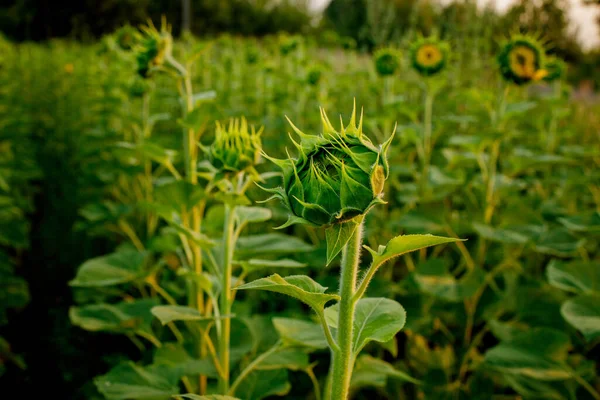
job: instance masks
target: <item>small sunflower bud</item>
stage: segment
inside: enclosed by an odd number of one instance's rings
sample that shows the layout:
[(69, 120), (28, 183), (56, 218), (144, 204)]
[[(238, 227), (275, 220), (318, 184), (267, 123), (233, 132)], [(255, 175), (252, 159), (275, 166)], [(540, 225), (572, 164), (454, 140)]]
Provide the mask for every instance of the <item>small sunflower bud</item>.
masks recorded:
[(301, 43), (301, 38), (296, 35), (291, 36), (285, 35), (281, 35), (279, 38), (279, 45), (280, 53), (285, 56), (294, 52), (300, 47)]
[(440, 40), (435, 37), (429, 37), (427, 38), (420, 38), (411, 45), (410, 50), (410, 59), (412, 67), (421, 75), (426, 77), (435, 75), (444, 69), (448, 61), (450, 50), (448, 43)]
[(214, 167), (224, 173), (236, 173), (253, 169), (260, 159), (261, 147), (261, 141), (260, 137), (262, 129), (257, 132), (253, 127), (249, 128), (246, 120), (243, 118), (240, 120), (236, 119), (232, 119), (226, 128), (217, 122), (216, 127), (215, 138), (209, 149), (209, 157), (211, 162)]
[(143, 77), (149, 77), (152, 68), (160, 66), (164, 64), (166, 57), (171, 55), (172, 49), (172, 44), (173, 40), (170, 31), (164, 20), (160, 33), (152, 24), (142, 28), (143, 36), (135, 47), (136, 58), (138, 66), (138, 73)]
[(393, 75), (399, 69), (400, 65), (400, 54), (397, 50), (390, 48), (383, 48), (376, 51), (374, 55), (374, 60), (375, 66), (377, 73), (381, 76), (386, 76)]
[(119, 29), (115, 33), (115, 39), (116, 43), (121, 50), (128, 51), (134, 48), (140, 39), (140, 32), (133, 27), (129, 25), (125, 25)]
[(382, 203), (384, 183), (389, 173), (389, 167), (386, 157), (393, 135), (381, 146), (376, 147), (362, 132), (362, 115), (357, 127), (356, 122), (356, 114), (354, 110), (349, 124), (338, 131), (334, 129), (324, 111), (320, 110), (324, 130), (321, 135), (309, 135), (302, 132), (290, 122), (294, 131), (300, 138), (299, 142), (292, 140), (299, 153), (296, 159), (290, 158), (283, 160), (269, 158), (283, 169), (283, 187), (266, 190), (274, 194), (273, 198), (279, 198), (292, 214), (285, 226), (295, 223), (304, 223), (316, 226), (327, 226), (349, 220), (357, 216), (365, 214), (376, 204)]
[(306, 79), (307, 83), (312, 86), (314, 86), (318, 85), (322, 78), (324, 71), (324, 67), (321, 65), (316, 65), (310, 66), (307, 72)]
[(522, 35), (515, 35), (508, 41), (504, 43), (498, 56), (498, 62), (500, 69), (502, 75), (506, 81), (511, 82), (517, 85), (521, 85), (544, 78), (548, 73), (542, 68), (544, 64), (544, 51), (542, 46), (535, 38)]

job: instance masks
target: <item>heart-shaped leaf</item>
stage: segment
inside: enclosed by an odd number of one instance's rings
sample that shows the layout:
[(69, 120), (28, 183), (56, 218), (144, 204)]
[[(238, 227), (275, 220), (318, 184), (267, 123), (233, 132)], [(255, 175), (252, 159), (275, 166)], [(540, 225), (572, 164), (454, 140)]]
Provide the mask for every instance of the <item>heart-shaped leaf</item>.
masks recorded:
[(297, 348), (283, 347), (272, 353), (262, 360), (256, 369), (265, 370), (283, 369), (294, 370), (304, 370), (310, 366), (309, 357), (307, 353)]
[(263, 269), (270, 268), (299, 268), (306, 267), (306, 264), (290, 259), (270, 260), (252, 259), (242, 261), (234, 261), (234, 263), (240, 265), (245, 272), (248, 273)]
[(151, 310), (152, 314), (159, 319), (162, 325), (165, 325), (174, 321), (203, 321), (208, 322), (214, 320), (214, 318), (203, 316), (197, 309), (186, 306), (172, 305), (155, 306)]
[(69, 282), (69, 286), (82, 287), (98, 287), (109, 286), (131, 282), (145, 277), (144, 264), (146, 254), (135, 250), (123, 250), (104, 256), (90, 259), (83, 263), (79, 268), (76, 276), (73, 280)]
[(255, 207), (239, 206), (235, 208), (235, 212), (238, 222), (239, 229), (249, 223), (263, 222), (269, 220), (272, 215), (271, 210), (261, 207)]
[(322, 328), (319, 324), (303, 320), (288, 318), (273, 318), (273, 324), (283, 342), (291, 346), (302, 346), (314, 349), (324, 349), (329, 347)]
[(245, 400), (260, 400), (272, 396), (284, 396), (288, 394), (291, 388), (291, 386), (288, 380), (288, 373), (286, 369), (278, 369), (274, 370), (255, 370), (248, 375), (244, 380), (243, 385), (240, 385), (236, 391), (235, 395)]
[(154, 299), (144, 299), (131, 302), (123, 302), (116, 304), (95, 304), (78, 307), (71, 307), (69, 311), (69, 316), (72, 324), (90, 331), (127, 332), (143, 331), (152, 334), (151, 326), (152, 316), (150, 310), (157, 305), (158, 301)]
[(580, 295), (565, 302), (561, 308), (561, 314), (568, 322), (583, 334), (588, 342), (600, 337), (600, 294), (593, 293)]
[(204, 375), (213, 378), (217, 378), (218, 374), (212, 362), (209, 358), (201, 359), (192, 358), (182, 344), (176, 343), (164, 343), (161, 347), (156, 350), (153, 360), (153, 365), (158, 366), (164, 366), (169, 367), (178, 378), (191, 375)]
[(506, 374), (521, 376), (544, 381), (564, 380), (571, 378), (572, 374), (565, 362), (570, 339), (565, 333), (548, 328), (536, 328), (516, 336), (507, 342), (503, 342), (489, 350), (485, 355), (485, 365)]
[(240, 258), (249, 258), (261, 255), (288, 254), (311, 251), (313, 247), (298, 238), (280, 233), (270, 233), (266, 234), (254, 235), (240, 237), (237, 242), (236, 252), (236, 256)]
[(338, 300), (339, 296), (332, 294), (325, 294), (327, 288), (322, 286), (307, 276), (299, 275), (282, 278), (279, 274), (275, 274), (270, 277), (259, 279), (236, 288), (239, 290), (252, 289), (260, 289), (285, 294), (301, 301), (312, 307), (315, 311), (320, 312), (326, 303), (332, 300)]
[[(356, 304), (353, 327), (353, 351), (355, 355), (358, 355), (365, 345), (371, 341), (376, 341), (382, 343), (389, 341), (403, 328), (406, 321), (406, 313), (403, 307), (397, 302), (393, 300), (384, 298), (362, 298)], [(338, 322), (339, 304), (329, 307), (325, 311), (325, 316), (328, 324), (333, 328), (337, 328)]]
[(173, 382), (163, 375), (149, 371), (130, 362), (118, 365), (105, 375), (95, 378), (94, 382), (99, 392), (103, 394), (108, 400), (135, 400), (139, 399), (144, 400), (167, 400), (179, 392), (176, 382)]
[(388, 363), (382, 360), (373, 357), (369, 355), (361, 355), (356, 361), (351, 381), (351, 387), (354, 389), (371, 386), (376, 387), (385, 387), (388, 378), (419, 384), (422, 382), (412, 377), (405, 372), (398, 370)]
[(546, 270), (547, 277), (550, 284), (563, 290), (577, 293), (600, 292), (600, 276), (598, 263), (581, 261), (581, 260), (565, 263), (555, 259), (551, 261)]

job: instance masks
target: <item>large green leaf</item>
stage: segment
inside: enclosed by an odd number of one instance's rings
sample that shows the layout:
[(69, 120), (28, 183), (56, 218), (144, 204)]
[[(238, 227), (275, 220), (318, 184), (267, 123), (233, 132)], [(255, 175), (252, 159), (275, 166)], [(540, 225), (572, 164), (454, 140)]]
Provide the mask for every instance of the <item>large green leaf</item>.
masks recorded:
[(130, 302), (123, 302), (116, 304), (95, 304), (79, 307), (71, 307), (69, 311), (69, 316), (72, 324), (90, 331), (125, 332), (131, 332), (142, 331), (148, 333), (152, 332), (151, 327), (152, 315), (150, 310), (159, 303), (157, 299), (143, 299)]
[(543, 232), (537, 240), (535, 244), (535, 250), (541, 253), (562, 257), (574, 256), (574, 255), (578, 254), (579, 249), (583, 247), (586, 242), (586, 239), (578, 237), (571, 233), (567, 230), (562, 228), (557, 229), (553, 229)]
[(265, 208), (261, 207), (255, 207), (239, 206), (235, 208), (235, 213), (238, 220), (238, 224), (241, 228), (249, 223), (263, 222), (270, 219), (272, 214), (270, 209)]
[[(368, 342), (375, 341), (382, 343), (389, 341), (403, 328), (406, 321), (406, 313), (403, 307), (397, 302), (393, 300), (384, 298), (363, 298), (358, 301), (356, 305), (353, 326), (353, 349), (355, 356), (361, 351)], [(337, 328), (338, 322), (339, 304), (329, 307), (325, 311), (325, 316), (328, 324), (333, 328)]]
[(472, 296), (478, 290), (485, 280), (485, 272), (477, 267), (467, 273), (460, 279), (456, 279), (453, 275), (449, 273), (443, 259), (435, 258), (431, 258), (420, 264), (415, 272), (414, 278), (420, 290), (431, 295), (443, 300), (453, 302), (459, 302)]
[(373, 357), (369, 355), (361, 355), (356, 361), (351, 380), (351, 387), (355, 390), (359, 388), (371, 386), (384, 388), (388, 378), (419, 384), (422, 382), (412, 377), (405, 372), (396, 369), (390, 364), (382, 360)]
[(319, 313), (326, 303), (332, 300), (338, 300), (340, 296), (332, 294), (325, 294), (327, 288), (322, 286), (307, 276), (299, 275), (282, 278), (279, 274), (274, 274), (269, 277), (260, 279), (254, 281), (238, 287), (238, 290), (251, 289), (257, 289), (270, 291), (285, 294), (295, 298), (307, 304)]
[(181, 344), (177, 343), (164, 343), (161, 347), (156, 350), (153, 360), (153, 365), (160, 366), (165, 366), (172, 370), (172, 374), (180, 378), (187, 375), (204, 375), (213, 378), (217, 378), (218, 374), (211, 360), (207, 358), (203, 359), (199, 359), (193, 358)]
[(587, 341), (592, 341), (600, 336), (600, 294), (594, 293), (580, 295), (565, 302), (561, 308), (561, 313), (566, 320), (583, 334)]
[(595, 233), (600, 232), (600, 212), (597, 211), (590, 214), (584, 215), (577, 215), (575, 216), (558, 218), (558, 221), (562, 224), (568, 229), (572, 231), (579, 232), (593, 232)]
[(307, 353), (298, 348), (283, 347), (269, 355), (261, 361), (257, 367), (257, 369), (264, 370), (269, 370), (285, 368), (291, 370), (304, 370), (310, 366), (309, 357)]
[(237, 242), (236, 256), (240, 258), (251, 258), (262, 255), (289, 254), (311, 251), (313, 247), (298, 238), (280, 233), (269, 233), (267, 234), (253, 235), (240, 237)]
[(95, 378), (94, 382), (99, 392), (103, 394), (108, 400), (165, 400), (170, 399), (173, 395), (178, 394), (179, 390), (176, 384), (163, 375), (151, 372), (130, 362), (118, 365), (105, 375)]
[(506, 229), (498, 228), (494, 228), (490, 226), (484, 224), (478, 223), (473, 223), (473, 227), (478, 234), (482, 237), (489, 240), (501, 243), (508, 244), (523, 244), (527, 243), (531, 238), (527, 235), (523, 234), (516, 229), (504, 228)]
[(165, 207), (172, 211), (177, 213), (188, 212), (203, 199), (206, 197), (206, 196), (202, 187), (183, 180), (171, 180), (164, 182), (162, 182), (154, 188), (154, 197), (156, 202), (158, 202), (160, 206)]
[(569, 337), (565, 333), (548, 328), (535, 328), (514, 337), (509, 341), (503, 342), (489, 350), (485, 355), (485, 365), (506, 374), (520, 376), (543, 381), (564, 380), (572, 377), (572, 373), (565, 362), (569, 345)]
[(593, 262), (589, 262), (578, 260), (567, 263), (555, 259), (550, 262), (547, 268), (546, 273), (549, 283), (554, 286), (566, 291), (577, 293), (600, 292), (600, 269), (598, 261)]
[(276, 369), (274, 370), (256, 370), (252, 372), (244, 379), (244, 383), (237, 389), (235, 395), (245, 400), (260, 400), (270, 396), (284, 396), (288, 394), (291, 388), (291, 386), (288, 380), (288, 373), (286, 369)]
[(104, 256), (91, 259), (83, 263), (79, 268), (76, 277), (68, 284), (77, 287), (100, 287), (121, 284), (134, 281), (143, 278), (146, 273), (144, 270), (145, 253), (133, 250), (123, 250)]
[(197, 309), (186, 306), (172, 305), (162, 305), (153, 307), (151, 311), (154, 316), (158, 318), (163, 326), (173, 321), (211, 321), (215, 318), (203, 316)]
[(272, 260), (252, 259), (241, 261), (235, 261), (236, 264), (240, 265), (245, 272), (248, 273), (263, 269), (270, 268), (301, 268), (307, 265), (294, 260), (288, 259)]
[(303, 346), (314, 349), (326, 349), (328, 346), (322, 327), (318, 324), (311, 322), (297, 319), (287, 318), (273, 318), (272, 322), (280, 337), (283, 341), (286, 344), (294, 346)]

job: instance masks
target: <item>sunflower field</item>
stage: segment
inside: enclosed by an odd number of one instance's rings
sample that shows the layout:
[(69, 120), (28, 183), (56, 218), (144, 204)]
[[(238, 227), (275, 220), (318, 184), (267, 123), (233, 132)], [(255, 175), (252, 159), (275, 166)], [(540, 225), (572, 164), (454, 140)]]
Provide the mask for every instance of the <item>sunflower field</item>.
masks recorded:
[(282, 34), (254, 38), (223, 35), (208, 39), (187, 35), (175, 38), (166, 19), (138, 27), (126, 26), (90, 45), (66, 40), (14, 43), (0, 36), (0, 386), (20, 391), (25, 399), (51, 396), (57, 380), (72, 388), (63, 398), (99, 400), (259, 399), (491, 399), (600, 400), (600, 102), (576, 99), (565, 80), (568, 64), (547, 52), (552, 45), (535, 33), (508, 33), (499, 41), (485, 40), (469, 32), (408, 34), (396, 42), (365, 53), (350, 39)]

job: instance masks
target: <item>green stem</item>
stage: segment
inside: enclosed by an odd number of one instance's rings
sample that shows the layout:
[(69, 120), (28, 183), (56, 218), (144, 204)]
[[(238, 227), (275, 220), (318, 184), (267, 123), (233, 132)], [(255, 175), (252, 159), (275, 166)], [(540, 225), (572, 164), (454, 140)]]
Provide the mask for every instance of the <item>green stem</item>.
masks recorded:
[(232, 262), (234, 246), (235, 207), (230, 205), (225, 205), (223, 240), (221, 288), (221, 293), (219, 301), (220, 314), (223, 318), (221, 325), (219, 344), (219, 355), (221, 368), (223, 373), (219, 380), (219, 392), (224, 394), (228, 392), (229, 388), (229, 351), (231, 323), (231, 290)]
[(425, 90), (424, 113), (423, 132), (424, 130), (423, 149), (424, 156), (423, 163), (423, 172), (421, 178), (421, 186), (423, 195), (429, 179), (429, 169), (431, 161), (432, 145), (432, 117), (434, 94), (428, 85)]
[(346, 400), (349, 396), (350, 381), (354, 364), (353, 343), (353, 326), (356, 301), (354, 297), (356, 286), (359, 259), (362, 240), (362, 222), (352, 236), (344, 248), (342, 253), (341, 276), (339, 295), (341, 299), (339, 303), (337, 342), (339, 349), (333, 352), (332, 375), (332, 394), (331, 399), (338, 400)]

